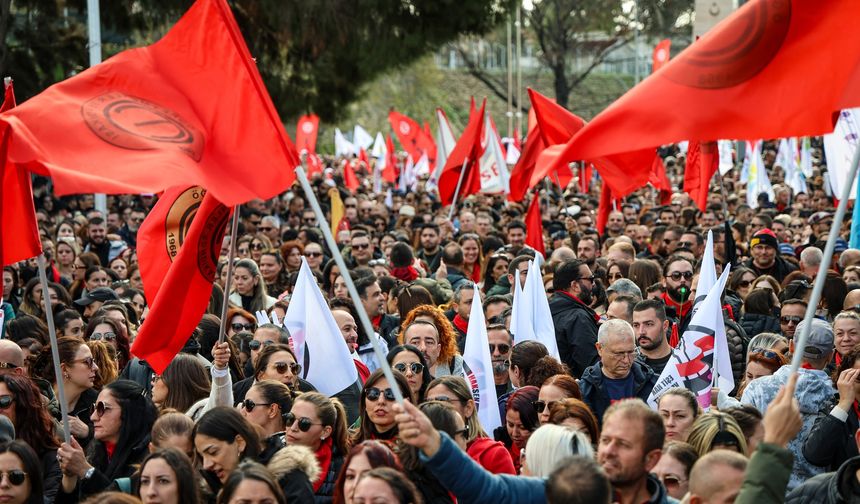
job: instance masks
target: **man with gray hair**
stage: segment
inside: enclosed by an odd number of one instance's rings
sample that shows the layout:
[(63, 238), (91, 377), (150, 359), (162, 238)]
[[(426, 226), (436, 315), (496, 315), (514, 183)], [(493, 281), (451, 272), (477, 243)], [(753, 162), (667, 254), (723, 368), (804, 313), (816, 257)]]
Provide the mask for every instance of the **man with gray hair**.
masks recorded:
[(819, 269), (823, 258), (823, 254), (822, 250), (816, 247), (807, 247), (800, 253), (800, 261), (801, 271), (812, 278), (815, 278)]
[(642, 299), (642, 293), (640, 288), (632, 281), (626, 278), (622, 278), (612, 283), (606, 291), (607, 299), (610, 303), (619, 295), (626, 295), (635, 297), (638, 301)]
[(257, 228), (257, 230), (268, 238), (274, 247), (279, 247), (281, 243), (280, 227), (281, 223), (280, 218), (274, 215), (267, 215), (262, 217), (260, 224)]
[(686, 502), (693, 504), (716, 504), (735, 501), (743, 483), (748, 462), (746, 457), (736, 452), (725, 450), (715, 450), (705, 455), (694, 464), (689, 476), (689, 493)]
[(591, 409), (600, 422), (604, 413), (612, 403), (628, 398), (639, 398), (646, 402), (658, 377), (648, 366), (637, 361), (634, 331), (631, 324), (621, 319), (613, 319), (605, 322), (600, 326), (596, 346), (600, 361), (586, 369), (581, 379), (580, 384), (583, 400)]

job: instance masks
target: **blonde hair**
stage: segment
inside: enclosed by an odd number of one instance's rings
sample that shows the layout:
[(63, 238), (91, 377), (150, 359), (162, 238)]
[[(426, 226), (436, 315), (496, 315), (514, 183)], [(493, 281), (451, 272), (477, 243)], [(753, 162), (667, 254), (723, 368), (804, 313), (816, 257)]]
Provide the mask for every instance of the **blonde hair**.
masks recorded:
[(534, 431), (529, 438), (525, 450), (525, 462), (528, 466), (529, 476), (547, 478), (563, 459), (575, 455), (581, 455), (590, 459), (594, 459), (594, 452), (589, 439), (583, 433), (573, 429), (553, 424), (546, 424)]
[(730, 415), (720, 412), (709, 412), (698, 417), (694, 422), (688, 434), (687, 443), (691, 445), (700, 457), (712, 451), (715, 438), (720, 433), (727, 433), (733, 437), (737, 443), (738, 448), (741, 454), (746, 456), (748, 448), (745, 435), (735, 419)]

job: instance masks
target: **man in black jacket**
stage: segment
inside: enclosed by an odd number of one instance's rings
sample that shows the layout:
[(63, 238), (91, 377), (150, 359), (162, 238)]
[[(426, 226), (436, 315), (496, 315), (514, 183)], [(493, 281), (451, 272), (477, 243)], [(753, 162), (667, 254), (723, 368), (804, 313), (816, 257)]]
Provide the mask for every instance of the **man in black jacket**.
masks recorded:
[[(858, 456), (846, 460), (837, 471), (816, 475), (797, 487), (788, 494), (785, 502), (790, 504), (799, 503), (815, 502), (824, 504), (849, 503), (860, 502), (860, 457)], [(854, 434), (854, 444), (860, 448), (860, 430)]]
[(597, 361), (597, 351), (595, 345), (597, 341), (597, 314), (588, 306), (592, 301), (592, 291), (594, 284), (594, 276), (586, 263), (580, 260), (571, 260), (560, 265), (554, 274), (553, 283), (554, 295), (549, 303), (555, 329), (557, 344), (561, 360), (569, 367), (574, 377), (579, 378), (586, 369)]

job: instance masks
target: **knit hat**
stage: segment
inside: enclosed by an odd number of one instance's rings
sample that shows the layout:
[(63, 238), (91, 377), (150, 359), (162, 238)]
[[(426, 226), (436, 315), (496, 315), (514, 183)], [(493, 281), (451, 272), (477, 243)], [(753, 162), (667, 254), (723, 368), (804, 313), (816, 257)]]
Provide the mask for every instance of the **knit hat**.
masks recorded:
[(834, 253), (841, 253), (846, 251), (849, 247), (849, 246), (848, 242), (844, 239), (840, 237), (835, 240)]
[(782, 255), (789, 255), (794, 256), (795, 254), (795, 250), (793, 246), (787, 243), (780, 243), (778, 247), (779, 253)]
[(778, 250), (779, 248), (779, 244), (776, 236), (772, 230), (768, 229), (762, 229), (756, 233), (753, 237), (750, 242), (750, 249), (760, 244), (768, 246)]

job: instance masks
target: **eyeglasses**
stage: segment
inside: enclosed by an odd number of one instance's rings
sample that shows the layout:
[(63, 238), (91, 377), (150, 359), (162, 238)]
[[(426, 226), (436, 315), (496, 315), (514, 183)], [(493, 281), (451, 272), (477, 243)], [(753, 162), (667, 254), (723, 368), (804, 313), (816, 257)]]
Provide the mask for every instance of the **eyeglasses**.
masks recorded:
[[(418, 375), (422, 373), (424, 368), (423, 364), (417, 362), (409, 364), (408, 368), (414, 375)], [(393, 366), (396, 370), (400, 372), (405, 374), (407, 369), (407, 363), (398, 363)]]
[(431, 397), (426, 397), (425, 401), (429, 401), (450, 402), (465, 402), (458, 398), (451, 398), (447, 396), (443, 395), (439, 396)]
[(684, 480), (678, 476), (667, 474), (662, 477), (661, 480), (663, 484), (667, 489), (671, 487), (675, 488), (680, 486), (680, 485)]
[(310, 418), (304, 417), (300, 417), (298, 418), (291, 412), (284, 415), (285, 425), (288, 428), (292, 427), (298, 421), (298, 427), (301, 432), (308, 432), (313, 425), (323, 425), (320, 423), (314, 423)]
[(275, 228), (268, 226), (258, 226), (258, 230), (264, 232), (269, 232), (273, 230)]
[(260, 243), (252, 243), (249, 247), (253, 250), (264, 250), (265, 246), (264, 244)]
[(352, 244), (352, 248), (355, 249), (362, 250), (367, 249), (371, 246), (370, 245), (369, 243), (364, 243), (362, 244)]
[(489, 344), (489, 349), (491, 354), (495, 352), (497, 348), (500, 354), (507, 354), (511, 349), (510, 345), (504, 344)]
[(15, 364), (6, 362), (0, 362), (0, 369), (17, 369), (19, 366)]
[(3, 395), (1, 396), (0, 397), (0, 410), (5, 410), (9, 408), (13, 402), (14, 400), (12, 396), (10, 395)]
[(248, 343), (249, 348), (254, 351), (258, 350), (262, 347), (266, 347), (270, 346), (274, 344), (274, 342), (270, 340), (267, 340), (262, 342), (255, 340), (253, 340)]
[(4, 476), (9, 479), (7, 480), (14, 486), (18, 486), (25, 482), (28, 475), (27, 473), (21, 470), (12, 470), (10, 471), (4, 471), (0, 472), (0, 482)]
[(538, 414), (543, 413), (546, 408), (550, 407), (558, 401), (548, 401), (539, 400), (532, 403)]
[(110, 332), (98, 333), (92, 333), (89, 339), (92, 341), (98, 341), (103, 339), (106, 341), (115, 341), (117, 336), (114, 332)]
[(314, 257), (314, 258), (323, 256), (323, 253), (321, 252), (305, 252), (305, 256), (310, 257)]
[(92, 406), (91, 407), (92, 411), (96, 414), (97, 418), (102, 418), (106, 412), (115, 408), (107, 405), (104, 401), (99, 401)]
[(383, 390), (375, 387), (372, 387), (365, 389), (365, 397), (372, 402), (377, 401), (381, 396), (385, 398), (383, 399), (388, 402), (394, 402), (395, 398), (394, 394), (391, 388), (387, 388)]
[(95, 363), (93, 357), (88, 357), (83, 359), (72, 361), (75, 363), (80, 363), (84, 364), (87, 368), (91, 368), (94, 367)]
[(680, 281), (682, 278), (688, 281), (692, 280), (694, 274), (691, 272), (677, 272), (677, 271), (665, 276), (668, 278), (670, 278), (675, 281)]
[(268, 406), (273, 403), (257, 403), (250, 399), (245, 399), (240, 403), (244, 410), (249, 412), (253, 410), (258, 406)]
[(282, 362), (276, 362), (273, 364), (275, 371), (279, 374), (284, 374), (289, 369), (293, 375), (297, 375), (302, 371), (302, 366), (294, 362), (290, 363), (281, 361)]
[(798, 316), (781, 316), (780, 319), (780, 323), (784, 324), (788, 324), (793, 323), (796, 325), (800, 323), (803, 319), (802, 317)]
[(251, 331), (254, 330), (255, 325), (251, 323), (247, 324), (237, 323), (232, 323), (231, 326), (234, 332), (240, 332), (243, 330), (247, 331)]

